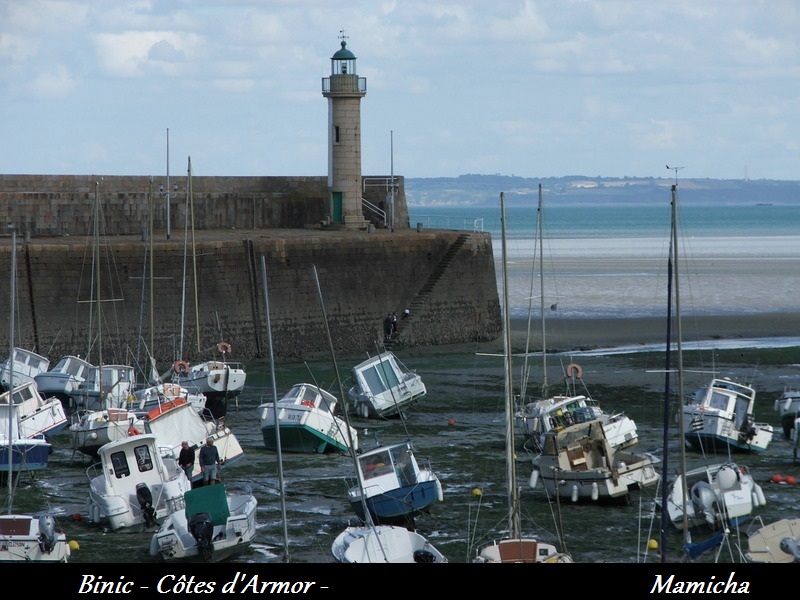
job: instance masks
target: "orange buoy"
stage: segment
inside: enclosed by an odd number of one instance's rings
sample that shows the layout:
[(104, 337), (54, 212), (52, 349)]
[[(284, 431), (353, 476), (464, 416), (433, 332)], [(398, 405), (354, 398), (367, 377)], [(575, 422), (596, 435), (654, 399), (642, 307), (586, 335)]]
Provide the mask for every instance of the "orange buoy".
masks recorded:
[(783, 475), (779, 474), (774, 474), (771, 479), (773, 483), (783, 483), (784, 479)]
[(455, 421), (454, 419), (450, 419), (448, 423), (449, 426), (453, 426), (455, 425)]
[(74, 513), (72, 516), (72, 520), (77, 522), (82, 520), (82, 515), (79, 513)]
[(791, 476), (786, 476), (784, 480), (785, 482), (786, 483), (792, 485), (796, 483), (796, 481), (795, 477)]

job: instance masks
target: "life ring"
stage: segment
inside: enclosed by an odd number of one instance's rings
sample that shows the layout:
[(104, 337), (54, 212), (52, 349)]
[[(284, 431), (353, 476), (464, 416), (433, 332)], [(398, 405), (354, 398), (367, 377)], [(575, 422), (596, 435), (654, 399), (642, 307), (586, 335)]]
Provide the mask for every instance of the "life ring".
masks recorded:
[(217, 344), (217, 351), (223, 354), (230, 354), (231, 352), (231, 345), (225, 342), (221, 342)]
[(174, 363), (174, 371), (181, 375), (187, 375), (189, 372), (189, 364), (185, 361), (179, 360)]
[(582, 368), (579, 364), (575, 363), (571, 363), (566, 366), (565, 370), (567, 378), (573, 378), (582, 379)]
[(141, 432), (137, 429), (135, 425), (131, 425), (128, 430), (128, 437), (133, 436), (140, 435)]

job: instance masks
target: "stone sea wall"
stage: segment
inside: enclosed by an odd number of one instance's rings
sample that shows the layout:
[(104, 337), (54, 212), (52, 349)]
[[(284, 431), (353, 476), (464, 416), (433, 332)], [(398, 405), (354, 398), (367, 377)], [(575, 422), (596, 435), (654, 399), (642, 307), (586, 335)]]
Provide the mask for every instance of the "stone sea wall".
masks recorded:
[[(117, 236), (95, 241), (93, 237), (17, 238), (15, 345), (37, 351), (54, 361), (64, 354), (80, 354), (94, 362), (140, 364), (151, 353), (161, 367), (179, 358), (190, 361), (212, 357), (220, 340), (232, 344), (232, 359), (245, 361), (268, 355), (262, 258), (266, 272), (274, 355), (284, 359), (300, 359), (329, 351), (316, 273), (335, 351), (347, 356), (375, 352), (375, 342), (382, 340), (382, 321), (387, 312), (414, 306), (412, 320), (403, 323), (398, 343), (409, 346), (445, 344), (496, 339), (502, 326), (490, 234), (446, 230), (346, 231), (229, 228), (203, 231), (185, 238), (182, 231), (167, 241), (158, 231), (151, 242), (140, 236)], [(0, 242), (0, 273), (10, 273), (11, 239), (5, 234)], [(0, 282), (0, 306), (8, 310), (10, 284)], [(9, 348), (8, 326), (0, 329), (0, 348)]]

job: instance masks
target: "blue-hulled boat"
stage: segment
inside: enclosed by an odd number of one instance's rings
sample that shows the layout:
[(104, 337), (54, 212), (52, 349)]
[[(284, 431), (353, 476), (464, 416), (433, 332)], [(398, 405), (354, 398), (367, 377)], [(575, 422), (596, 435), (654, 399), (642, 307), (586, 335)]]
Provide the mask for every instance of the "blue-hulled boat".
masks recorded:
[(428, 512), (434, 503), (443, 500), (443, 492), (441, 483), (428, 464), (420, 467), (410, 442), (406, 441), (387, 446), (379, 446), (358, 456), (357, 465), (363, 485), (365, 504), (362, 499), (361, 491), (358, 485), (352, 486), (348, 492), (350, 504), (360, 519), (365, 520), (364, 504), (366, 505), (373, 522), (384, 524), (402, 524), (413, 523), (413, 518), (421, 513)]

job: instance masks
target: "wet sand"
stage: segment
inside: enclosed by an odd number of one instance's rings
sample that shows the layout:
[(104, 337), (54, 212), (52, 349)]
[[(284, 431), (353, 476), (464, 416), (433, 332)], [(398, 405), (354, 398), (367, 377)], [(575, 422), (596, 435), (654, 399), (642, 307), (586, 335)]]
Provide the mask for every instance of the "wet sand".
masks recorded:
[[(546, 323), (546, 337), (548, 348), (563, 351), (641, 344), (664, 343), (666, 338), (666, 318), (648, 318), (548, 319)], [(682, 337), (686, 341), (724, 340), (760, 338), (800, 337), (800, 313), (758, 313), (760, 314), (691, 316), (682, 318)], [(524, 319), (512, 319), (512, 343), (515, 347), (524, 345), (527, 337), (528, 321)], [(531, 324), (533, 340), (541, 341), (540, 324), (536, 322)]]

